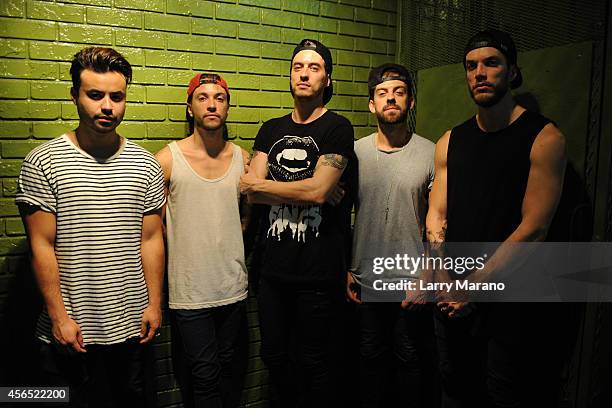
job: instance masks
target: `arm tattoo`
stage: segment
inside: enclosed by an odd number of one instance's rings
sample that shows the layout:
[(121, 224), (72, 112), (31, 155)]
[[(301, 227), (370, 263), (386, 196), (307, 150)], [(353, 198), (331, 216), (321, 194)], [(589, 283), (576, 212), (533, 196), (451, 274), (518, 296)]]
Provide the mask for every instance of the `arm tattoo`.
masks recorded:
[(348, 159), (345, 157), (341, 155), (335, 154), (327, 154), (323, 155), (323, 160), (320, 165), (325, 165), (336, 168), (341, 170), (345, 168), (346, 167), (348, 163)]
[(436, 232), (429, 229), (426, 230), (427, 238), (430, 243), (441, 243), (445, 241), (447, 227), (445, 222), (442, 226), (440, 230)]
[(427, 227), (426, 231), (426, 235), (429, 242), (432, 250), (437, 251), (441, 249), (442, 245), (445, 241), (446, 237), (447, 226), (447, 222), (448, 221), (444, 220), (441, 226), (439, 231), (433, 231)]

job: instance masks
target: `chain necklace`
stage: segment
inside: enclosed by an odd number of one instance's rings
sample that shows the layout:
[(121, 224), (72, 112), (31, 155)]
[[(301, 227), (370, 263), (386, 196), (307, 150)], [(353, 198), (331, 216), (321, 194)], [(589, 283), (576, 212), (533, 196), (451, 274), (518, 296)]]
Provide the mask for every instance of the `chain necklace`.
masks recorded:
[[(386, 199), (384, 224), (387, 225), (390, 209), (390, 196), (393, 190), (394, 184), (399, 184), (399, 180), (402, 174), (398, 171), (394, 171), (394, 176), (391, 180), (388, 191), (386, 195)], [(374, 146), (376, 158), (376, 164), (377, 172), (380, 176), (385, 176), (381, 174), (379, 162), (379, 156), (382, 155), (395, 152), (395, 151), (388, 152), (381, 151), (378, 147), (378, 142), (377, 144), (378, 136), (377, 132), (374, 137)], [(396, 151), (402, 150), (405, 146)], [(397, 168), (393, 170), (399, 170)], [(380, 178), (384, 180), (384, 177)]]

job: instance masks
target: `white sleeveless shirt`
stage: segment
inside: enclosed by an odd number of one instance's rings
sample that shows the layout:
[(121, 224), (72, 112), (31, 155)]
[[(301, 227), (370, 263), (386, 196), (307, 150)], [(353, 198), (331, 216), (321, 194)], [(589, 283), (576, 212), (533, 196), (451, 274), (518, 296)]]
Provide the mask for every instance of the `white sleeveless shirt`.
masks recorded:
[(173, 309), (197, 309), (231, 304), (246, 298), (248, 281), (244, 257), (244, 250), (239, 208), (239, 180), (244, 171), (244, 163), (240, 147), (229, 142), (233, 148), (232, 162), (224, 175), (215, 179), (207, 179), (197, 174), (189, 164), (177, 144), (173, 141), (169, 146), (173, 161), (167, 201), (166, 222), (167, 228), (169, 307)]

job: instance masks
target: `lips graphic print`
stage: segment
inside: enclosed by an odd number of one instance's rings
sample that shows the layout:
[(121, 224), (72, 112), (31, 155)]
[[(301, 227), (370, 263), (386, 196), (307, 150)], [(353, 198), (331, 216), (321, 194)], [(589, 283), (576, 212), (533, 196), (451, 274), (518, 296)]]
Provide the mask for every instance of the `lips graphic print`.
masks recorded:
[[(271, 148), (268, 154), (268, 165), (269, 173), (275, 181), (297, 181), (312, 177), (315, 169), (319, 154), (319, 148), (311, 136), (303, 137), (286, 135), (276, 142)], [(321, 209), (320, 205), (301, 205), (282, 204), (271, 206), (269, 216), (270, 225), (267, 236), (274, 237), (279, 241), (284, 238), (300, 242), (306, 242), (308, 236), (319, 237), (319, 228), (322, 221)]]
[(316, 143), (310, 136), (304, 137), (286, 135), (276, 142), (271, 148), (268, 154), (269, 160), (269, 171), (273, 179), (277, 181), (293, 181), (302, 180), (313, 176), (318, 157), (319, 149)]

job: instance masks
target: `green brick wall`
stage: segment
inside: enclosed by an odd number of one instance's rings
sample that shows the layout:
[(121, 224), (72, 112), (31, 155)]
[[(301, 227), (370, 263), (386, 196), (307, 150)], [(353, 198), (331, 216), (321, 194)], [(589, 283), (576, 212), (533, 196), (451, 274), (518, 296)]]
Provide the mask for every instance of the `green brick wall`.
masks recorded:
[[(128, 91), (128, 105), (121, 133), (155, 153), (170, 140), (183, 137), (187, 131), (184, 114), (186, 84), (196, 71), (217, 70), (226, 78), (232, 92), (229, 126), (230, 137), (246, 148), (250, 148), (261, 122), (291, 111), (292, 99), (288, 89), (289, 58), (294, 45), (304, 37), (318, 39), (331, 48), (334, 60), (334, 97), (328, 106), (349, 118), (355, 127), (356, 138), (371, 133), (375, 127), (375, 118), (368, 112), (366, 82), (369, 68), (395, 59), (397, 2), (393, 0), (340, 0), (336, 1), (294, 0), (237, 0), (215, 1), (191, 0), (0, 0), (0, 176), (2, 187), (0, 202), (0, 328), (15, 320), (13, 303), (20, 290), (34, 294), (25, 256), (27, 250), (23, 228), (14, 203), (15, 185), (22, 158), (35, 146), (76, 126), (78, 117), (69, 97), (69, 61), (76, 51), (90, 45), (110, 45), (122, 52), (134, 66), (134, 80)], [(246, 406), (265, 406), (266, 374), (258, 357), (258, 332), (254, 304), (250, 301), (249, 316), (250, 338), (250, 359), (244, 394)], [(160, 406), (170, 406), (181, 403), (170, 359), (170, 332), (167, 326), (156, 347)]]

